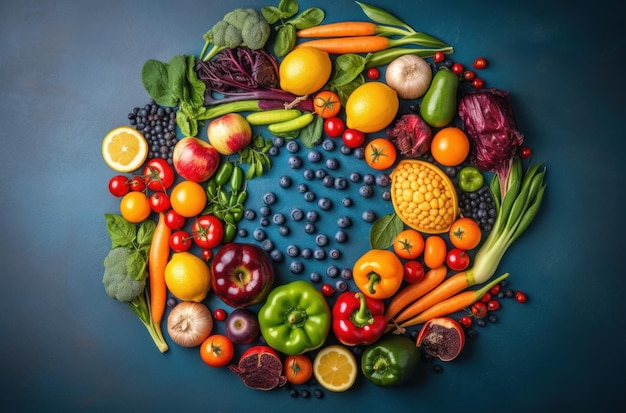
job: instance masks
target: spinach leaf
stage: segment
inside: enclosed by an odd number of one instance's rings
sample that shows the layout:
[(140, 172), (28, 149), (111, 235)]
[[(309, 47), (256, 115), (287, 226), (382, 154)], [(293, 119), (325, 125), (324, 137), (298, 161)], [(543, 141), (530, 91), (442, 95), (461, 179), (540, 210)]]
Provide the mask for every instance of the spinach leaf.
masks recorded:
[(399, 216), (395, 213), (392, 213), (381, 217), (372, 225), (370, 232), (370, 244), (373, 249), (386, 249), (393, 245), (393, 242), (396, 235), (402, 231), (405, 226)]
[(315, 26), (321, 23), (325, 17), (325, 13), (321, 9), (317, 8), (309, 8), (303, 12), (298, 16), (290, 21), (290, 22), (296, 29), (300, 30)]
[(366, 58), (356, 54), (344, 54), (337, 57), (331, 77), (330, 82), (334, 87), (339, 87), (347, 85), (356, 79), (363, 71), (366, 65)]
[(177, 105), (177, 97), (172, 94), (170, 87), (170, 83), (168, 79), (168, 69), (167, 64), (154, 59), (149, 59), (144, 64), (142, 68), (142, 82), (149, 95), (154, 99), (157, 104), (164, 106), (173, 107)]
[(121, 215), (115, 214), (105, 214), (106, 225), (112, 244), (112, 249), (118, 247), (126, 247), (134, 250), (134, 244), (137, 233), (137, 229), (135, 225), (125, 220)]
[(319, 116), (315, 116), (314, 120), (300, 131), (300, 139), (304, 146), (308, 148), (312, 148), (319, 141), (322, 136), (324, 119)]
[(277, 28), (277, 32), (274, 45), (274, 52), (277, 57), (283, 57), (293, 49), (295, 45), (297, 40), (296, 33), (296, 29), (294, 25), (287, 23)]

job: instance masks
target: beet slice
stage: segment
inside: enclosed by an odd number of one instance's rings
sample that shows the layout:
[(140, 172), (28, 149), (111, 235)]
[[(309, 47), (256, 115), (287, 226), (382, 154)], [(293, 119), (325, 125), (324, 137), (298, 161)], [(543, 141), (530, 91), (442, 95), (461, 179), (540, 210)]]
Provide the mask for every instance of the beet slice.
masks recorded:
[(450, 361), (456, 358), (460, 354), (465, 342), (465, 334), (463, 329), (457, 321), (448, 317), (434, 318), (425, 323), (418, 334), (416, 345), (420, 347), (430, 355), (434, 357), (438, 357), (441, 361)]
[(241, 357), (237, 365), (230, 365), (229, 369), (240, 377), (246, 386), (254, 389), (266, 391), (285, 384), (287, 378), (282, 374), (283, 368), (282, 363), (276, 352), (267, 346), (253, 346), (246, 351)]

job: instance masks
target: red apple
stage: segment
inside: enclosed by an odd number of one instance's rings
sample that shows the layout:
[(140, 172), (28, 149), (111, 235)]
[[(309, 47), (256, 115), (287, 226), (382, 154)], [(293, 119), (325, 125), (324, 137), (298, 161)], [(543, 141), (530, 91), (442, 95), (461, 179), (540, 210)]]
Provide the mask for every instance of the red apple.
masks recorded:
[(211, 266), (212, 274), (212, 288), (216, 295), (226, 304), (235, 308), (246, 307), (260, 302), (266, 298), (273, 284), (275, 278), (271, 260), (263, 249), (254, 244), (231, 242), (221, 247), (213, 258)]
[(251, 127), (247, 120), (241, 115), (237, 113), (229, 113), (210, 122), (207, 128), (208, 141), (213, 145), (218, 152), (224, 155), (229, 155), (238, 152), (250, 144), (252, 137), (252, 132)]
[(205, 141), (194, 137), (187, 137), (182, 139), (175, 145), (173, 153), (173, 165), (179, 175), (188, 180), (196, 182), (202, 182), (207, 180), (214, 174), (218, 167), (220, 162), (220, 154), (212, 145)]

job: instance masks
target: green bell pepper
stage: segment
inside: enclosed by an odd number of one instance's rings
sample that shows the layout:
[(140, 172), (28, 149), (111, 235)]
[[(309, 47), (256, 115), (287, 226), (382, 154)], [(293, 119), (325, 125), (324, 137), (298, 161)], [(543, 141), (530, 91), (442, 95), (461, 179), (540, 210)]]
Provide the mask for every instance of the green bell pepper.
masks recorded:
[(269, 294), (265, 303), (259, 311), (258, 318), (262, 337), (270, 347), (288, 355), (296, 355), (322, 347), (328, 335), (331, 323), (331, 311), (325, 298), (310, 282), (298, 280), (274, 288)]
[(366, 378), (376, 385), (381, 387), (398, 385), (407, 381), (413, 374), (420, 359), (420, 351), (416, 346), (414, 341), (405, 336), (399, 335), (386, 335), (377, 342), (364, 350), (361, 361), (361, 368), (363, 373)]

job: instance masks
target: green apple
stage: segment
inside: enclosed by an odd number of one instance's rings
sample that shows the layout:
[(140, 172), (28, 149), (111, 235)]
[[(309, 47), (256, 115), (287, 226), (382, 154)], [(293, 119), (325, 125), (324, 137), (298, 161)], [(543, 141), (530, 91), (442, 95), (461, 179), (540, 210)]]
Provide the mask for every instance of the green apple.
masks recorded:
[(477, 167), (471, 166), (466, 166), (461, 169), (458, 178), (458, 184), (461, 190), (465, 192), (474, 192), (482, 187), (484, 182), (484, 178), (481, 172)]

